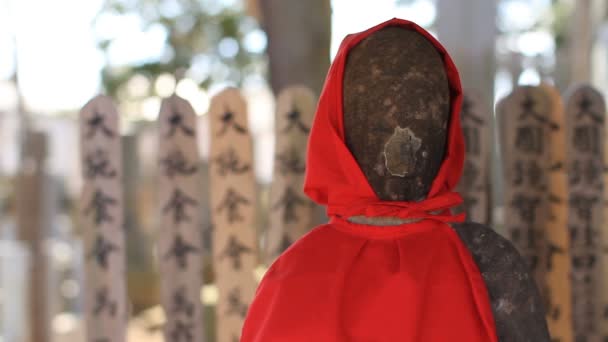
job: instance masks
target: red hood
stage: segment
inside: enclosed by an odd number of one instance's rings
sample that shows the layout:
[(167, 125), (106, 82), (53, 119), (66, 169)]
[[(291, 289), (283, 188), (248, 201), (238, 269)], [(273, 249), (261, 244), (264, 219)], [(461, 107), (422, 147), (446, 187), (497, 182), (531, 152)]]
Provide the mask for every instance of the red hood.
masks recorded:
[[(459, 202), (459, 196), (452, 191), (460, 176), (463, 162), (463, 143), (458, 116), (461, 105), (461, 90), (457, 70), (442, 46), (425, 31), (411, 22), (394, 19), (359, 34), (351, 35), (345, 39), (329, 72), (310, 137), (305, 191), (316, 202), (327, 205), (332, 221), (314, 229), (296, 242), (275, 261), (265, 275), (250, 306), (242, 332), (241, 342), (310, 342), (364, 341), (441, 342), (447, 341), (490, 342), (498, 341), (488, 293), (482, 276), (472, 256), (449, 223), (463, 218), (450, 215), (448, 208)], [(427, 198), (419, 203), (379, 201), (344, 142), (342, 106), (342, 81), (346, 57), (351, 48), (370, 34), (389, 25), (397, 25), (418, 31), (434, 44), (443, 57), (451, 87), (451, 113), (448, 152)], [(428, 219), (392, 227), (357, 224), (343, 219), (354, 214), (423, 218)], [(434, 215), (432, 211), (442, 209), (443, 214)]]
[[(334, 61), (330, 67), (318, 105), (308, 144), (307, 164), (304, 191), (311, 199), (320, 204), (328, 206), (328, 213), (333, 216), (364, 214), (370, 216), (388, 215), (390, 210), (378, 210), (382, 207), (393, 207), (392, 215), (403, 217), (411, 217), (416, 216), (413, 210), (402, 210), (414, 206), (426, 212), (452, 207), (463, 201), (453, 191), (462, 173), (464, 157), (464, 144), (459, 118), (462, 100), (462, 91), (459, 75), (455, 65), (443, 46), (428, 32), (413, 22), (395, 18), (359, 33), (348, 35), (343, 41)], [(345, 143), (344, 130), (342, 89), (344, 70), (348, 53), (361, 41), (373, 33), (389, 26), (397, 26), (416, 31), (421, 34), (432, 43), (440, 54), (444, 63), (449, 83), (451, 110), (448, 133), (447, 153), (426, 199), (418, 203), (380, 201)], [(399, 214), (393, 212), (396, 206), (401, 207)], [(460, 216), (457, 221), (464, 219)]]

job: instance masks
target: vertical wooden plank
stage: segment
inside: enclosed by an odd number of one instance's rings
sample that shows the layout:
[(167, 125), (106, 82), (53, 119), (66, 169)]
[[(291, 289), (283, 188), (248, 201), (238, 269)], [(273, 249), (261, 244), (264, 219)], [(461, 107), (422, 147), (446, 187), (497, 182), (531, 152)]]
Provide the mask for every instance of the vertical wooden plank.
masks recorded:
[(594, 19), (592, 13), (592, 6), (593, 0), (578, 0), (574, 2), (574, 14), (572, 17), (572, 22), (569, 42), (572, 46), (570, 50), (571, 56), (571, 61), (570, 65), (571, 71), (571, 82), (575, 83), (582, 82), (589, 82), (591, 79), (592, 53), (594, 38)]
[(457, 209), (460, 211), (465, 211), (467, 215), (467, 220), (486, 224), (489, 223), (488, 213), (489, 201), (489, 189), (488, 178), (490, 173), (489, 166), (489, 159), (491, 152), (491, 144), (489, 144), (489, 130), (490, 122), (488, 112), (484, 110), (486, 107), (483, 103), (480, 95), (472, 91), (465, 91), (461, 114), (462, 128), (464, 136), (466, 149), (464, 170), (459, 184), (457, 190), (464, 198), (464, 205)]
[(599, 296), (607, 290), (600, 285), (601, 279), (599, 261), (601, 249), (601, 241), (600, 228), (603, 223), (603, 181), (602, 174), (604, 166), (603, 153), (605, 105), (601, 94), (590, 86), (582, 85), (571, 89), (566, 97), (567, 157), (569, 196), (568, 224), (570, 235), (572, 270), (573, 327), (575, 341), (599, 341), (599, 327), (602, 317)]
[(547, 245), (546, 266), (547, 270), (545, 287), (543, 291), (545, 295), (545, 306), (549, 331), (554, 341), (567, 342), (573, 342), (572, 327), (572, 315), (570, 250), (567, 218), (568, 208), (568, 185), (566, 165), (566, 131), (564, 107), (560, 93), (555, 87), (542, 83), (541, 88), (550, 99), (550, 119), (558, 128), (550, 130), (549, 142), (550, 166), (548, 178), (548, 188), (549, 216), (544, 232)]
[(210, 170), (211, 205), (214, 230), (213, 235), (213, 248), (216, 279), (219, 295), (216, 311), (217, 326), (217, 341), (222, 342), (238, 341), (243, 323), (257, 286), (254, 275), (254, 270), (257, 265), (257, 243), (254, 225), (255, 191), (255, 180), (253, 169), (252, 141), (248, 128), (247, 110), (245, 101), (237, 89), (226, 89), (212, 99), (209, 112), (211, 141), (210, 155), (211, 159)]
[(539, 288), (545, 289), (544, 279), (546, 272), (546, 244), (544, 232), (548, 217), (548, 189), (550, 162), (550, 148), (548, 144), (551, 131), (559, 128), (550, 119), (550, 99), (539, 87), (517, 87), (498, 107), (501, 126), (501, 142), (505, 183), (504, 199), (505, 207), (505, 232), (527, 261)]
[(270, 195), (270, 226), (267, 237), (266, 254), (266, 263), (269, 264), (288, 247), (301, 236), (311, 229), (315, 222), (315, 206), (303, 193), (303, 186), (307, 144), (316, 104), (316, 98), (311, 90), (302, 86), (295, 86), (284, 89), (278, 97), (277, 103), (275, 156), (273, 178)]
[(201, 205), (201, 191), (199, 181), (200, 164), (197, 143), (196, 117), (193, 109), (188, 102), (174, 95), (162, 102), (159, 117), (159, 164), (160, 170), (159, 187), (161, 227), (158, 244), (160, 258), (161, 292), (161, 301), (167, 317), (164, 329), (164, 336), (167, 341), (203, 341), (203, 308), (200, 294), (203, 286)]
[(80, 133), (82, 173), (84, 181), (81, 200), (81, 223), (83, 227), (86, 262), (85, 302), (87, 334), (88, 341), (103, 341), (112, 342), (125, 341), (127, 316), (126, 274), (123, 207), (122, 170), (122, 156), (118, 113), (110, 98), (105, 96), (98, 96), (86, 104), (80, 112)]
[[(603, 199), (603, 221), (600, 227), (601, 235), (600, 239), (601, 249), (600, 259), (601, 273), (601, 288), (605, 289), (608, 288), (608, 220), (605, 219), (608, 218), (608, 189), (606, 189), (606, 184), (608, 184), (608, 137), (605, 133), (604, 140), (604, 148), (603, 153), (604, 170), (603, 182), (604, 180)], [(603, 318), (600, 324), (600, 329), (601, 335), (604, 341), (608, 341), (608, 291), (602, 291), (600, 300), (601, 302), (601, 310)], [(604, 127), (604, 133), (608, 128), (608, 120), (605, 120)]]
[(437, 0), (437, 18), (436, 23), (438, 37), (450, 53), (458, 68), (465, 88), (478, 87), (483, 99), (493, 99), (494, 72), (496, 63), (494, 54), (497, 31), (496, 24), (497, 0)]
[(26, 132), (24, 139), (23, 152), (24, 156), (20, 172), (18, 177), (16, 206), (17, 210), (17, 222), (19, 239), (23, 241), (29, 250), (30, 254), (28, 276), (28, 297), (29, 301), (28, 310), (28, 323), (30, 334), (30, 342), (44, 342), (49, 341), (50, 332), (49, 327), (49, 304), (47, 299), (48, 263), (43, 241), (46, 239), (45, 220), (46, 180), (44, 167), (47, 151), (47, 139), (43, 133), (35, 132)]

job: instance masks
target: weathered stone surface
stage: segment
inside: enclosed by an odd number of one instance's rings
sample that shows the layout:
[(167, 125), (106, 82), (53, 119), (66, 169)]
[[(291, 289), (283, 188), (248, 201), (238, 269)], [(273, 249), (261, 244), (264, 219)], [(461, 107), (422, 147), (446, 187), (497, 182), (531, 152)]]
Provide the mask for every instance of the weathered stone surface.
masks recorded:
[(485, 281), (491, 300), (498, 336), (500, 342), (537, 342), (550, 341), (546, 323), (542, 300), (532, 276), (529, 271), (525, 261), (510, 242), (487, 226), (471, 222), (459, 224), (454, 224), (453, 227), (472, 254)]
[(368, 37), (350, 51), (346, 64), (343, 92), (346, 142), (370, 183), (380, 198), (388, 200), (419, 200), (425, 197), (442, 162), (446, 141), (450, 97), (446, 73), (440, 55), (431, 43), (418, 33), (397, 27), (387, 27)]

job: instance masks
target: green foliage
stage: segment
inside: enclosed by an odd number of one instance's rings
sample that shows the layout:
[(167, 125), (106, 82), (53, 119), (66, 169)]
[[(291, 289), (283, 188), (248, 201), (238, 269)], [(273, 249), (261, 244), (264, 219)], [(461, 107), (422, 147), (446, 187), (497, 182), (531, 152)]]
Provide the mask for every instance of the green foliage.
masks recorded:
[[(136, 75), (144, 76), (153, 84), (159, 75), (170, 73), (178, 80), (186, 76), (194, 79), (202, 87), (208, 87), (211, 83), (226, 82), (239, 85), (248, 74), (265, 74), (265, 58), (264, 51), (248, 51), (244, 42), (247, 35), (254, 31), (260, 32), (256, 20), (247, 16), (240, 2), (212, 0), (106, 0), (95, 22), (97, 26), (102, 18), (118, 18), (128, 16), (135, 16), (141, 19), (141, 31), (162, 28), (166, 35), (162, 57), (143, 61), (127, 65), (113, 65), (109, 59), (111, 48), (120, 35), (113, 37), (98, 37), (98, 47), (105, 54), (107, 63), (102, 71), (102, 84), (107, 94), (122, 100), (127, 94), (123, 90), (128, 82)], [(219, 47), (223, 44), (228, 47), (228, 54)], [(149, 95), (154, 95), (154, 87), (149, 87)]]
[(561, 48), (565, 43), (568, 33), (568, 24), (572, 14), (573, 8), (572, 4), (567, 1), (559, 0), (552, 0), (551, 9), (552, 7), (552, 12), (550, 24), (549, 24), (552, 32), (555, 38), (555, 44), (557, 49)]

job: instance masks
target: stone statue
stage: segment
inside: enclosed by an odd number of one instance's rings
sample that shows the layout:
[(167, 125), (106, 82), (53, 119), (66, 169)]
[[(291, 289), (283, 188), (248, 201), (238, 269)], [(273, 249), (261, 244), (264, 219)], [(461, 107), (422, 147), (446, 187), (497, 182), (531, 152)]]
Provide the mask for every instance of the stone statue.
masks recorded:
[[(363, 40), (349, 52), (344, 72), (343, 99), (345, 140), (347, 145), (380, 200), (415, 201), (425, 198), (444, 158), (450, 107), (450, 91), (444, 63), (435, 46), (419, 33), (402, 27), (386, 27), (372, 34)], [(473, 222), (451, 224), (471, 253), (485, 281), (490, 297), (500, 342), (550, 342), (541, 297), (524, 261), (512, 244), (489, 227)], [(404, 224), (400, 218), (355, 216), (348, 219), (354, 223), (383, 226)]]

